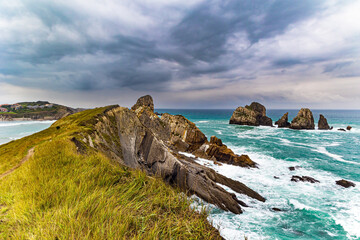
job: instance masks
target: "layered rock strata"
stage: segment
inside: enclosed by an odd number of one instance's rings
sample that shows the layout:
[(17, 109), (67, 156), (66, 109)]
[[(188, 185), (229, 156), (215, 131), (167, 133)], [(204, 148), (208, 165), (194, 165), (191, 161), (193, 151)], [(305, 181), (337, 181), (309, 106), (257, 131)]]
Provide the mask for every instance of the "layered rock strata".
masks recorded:
[(236, 192), (247, 195), (260, 201), (265, 201), (265, 198), (242, 183), (231, 179), (217, 173), (213, 170), (198, 164), (194, 158), (186, 156), (180, 152), (192, 153), (197, 152), (210, 159), (222, 160), (242, 166), (255, 166), (254, 162), (245, 157), (237, 156), (218, 139), (213, 137), (209, 143), (204, 134), (191, 122), (182, 116), (176, 115), (164, 114), (161, 119), (153, 112), (153, 104), (143, 99), (136, 103), (131, 110), (117, 106), (111, 106), (93, 119), (78, 124), (88, 126), (89, 131), (78, 133), (76, 140), (78, 148), (94, 148), (102, 152), (115, 161), (132, 168), (141, 169), (151, 175), (156, 175), (161, 177), (168, 183), (178, 187), (188, 194), (195, 194), (206, 201), (215, 205), (224, 210), (238, 214), (243, 212), (241, 207), (247, 204), (236, 198), (235, 194), (227, 192), (221, 185), (227, 186)]

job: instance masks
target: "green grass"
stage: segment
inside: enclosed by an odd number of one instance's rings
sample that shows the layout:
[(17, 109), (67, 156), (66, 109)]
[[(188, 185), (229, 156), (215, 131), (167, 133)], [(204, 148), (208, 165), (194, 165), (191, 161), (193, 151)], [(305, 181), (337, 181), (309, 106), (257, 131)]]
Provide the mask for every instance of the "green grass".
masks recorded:
[(79, 113), (60, 120), (48, 129), (28, 137), (0, 146), (0, 174), (14, 166), (23, 158), (31, 147), (35, 147), (35, 153), (30, 159), (12, 173), (0, 180), (0, 239), (216, 239), (220, 238), (218, 231), (208, 223), (206, 212), (198, 213), (190, 209), (190, 202), (176, 189), (169, 186), (157, 177), (149, 177), (144, 173), (138, 170), (132, 170), (111, 161), (104, 155), (91, 149), (84, 154), (78, 154), (76, 147), (70, 139), (76, 133), (90, 129), (93, 117), (104, 112), (108, 108), (100, 108)]

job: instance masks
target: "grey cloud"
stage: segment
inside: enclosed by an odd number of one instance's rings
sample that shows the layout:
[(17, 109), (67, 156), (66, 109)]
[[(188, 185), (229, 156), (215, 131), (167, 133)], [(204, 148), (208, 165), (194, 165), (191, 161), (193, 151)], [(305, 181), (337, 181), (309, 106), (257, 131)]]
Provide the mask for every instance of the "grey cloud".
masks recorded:
[[(285, 33), (305, 19), (316, 18), (325, 8), (325, 2), (308, 0), (299, 1), (277, 0), (271, 1), (249, 0), (240, 1), (232, 0), (223, 1), (217, 0), (209, 0), (188, 8), (175, 8), (178, 16), (175, 21), (168, 21), (167, 9), (151, 13), (151, 5), (142, 7), (146, 2), (135, 3), (141, 7), (136, 10), (151, 20), (148, 28), (127, 26), (117, 18), (97, 18), (95, 9), (93, 15), (68, 3), (48, 1), (37, 1), (23, 0), (24, 8), (17, 11), (6, 12), (0, 16), (6, 18), (14, 18), (24, 15), (32, 16), (41, 22), (42, 26), (35, 28), (33, 34), (21, 36), (5, 41), (0, 37), (0, 75), (11, 76), (0, 80), (11, 84), (63, 91), (70, 90), (91, 91), (101, 89), (131, 89), (135, 91), (148, 91), (157, 92), (176, 91), (172, 86), (181, 86), (182, 81), (187, 84), (182, 91), (191, 90), (210, 90), (238, 82), (251, 82), (262, 76), (277, 76), (282, 69), (297, 66), (319, 65), (324, 74), (335, 76), (358, 76), (356, 69), (351, 68), (349, 73), (343, 70), (353, 64), (343, 58), (343, 51), (324, 55), (320, 52), (310, 56), (293, 53), (295, 49), (288, 49), (289, 56), (277, 55), (273, 52), (262, 54), (267, 48), (271, 49), (271, 41), (265, 42)], [(325, 64), (335, 59), (339, 59), (337, 63)], [(351, 58), (351, 45), (347, 53)], [(115, 0), (112, 4), (123, 4)], [(58, 28), (69, 31), (62, 32)], [(283, 71), (284, 75), (291, 71)], [(201, 78), (201, 82), (196, 81)]]

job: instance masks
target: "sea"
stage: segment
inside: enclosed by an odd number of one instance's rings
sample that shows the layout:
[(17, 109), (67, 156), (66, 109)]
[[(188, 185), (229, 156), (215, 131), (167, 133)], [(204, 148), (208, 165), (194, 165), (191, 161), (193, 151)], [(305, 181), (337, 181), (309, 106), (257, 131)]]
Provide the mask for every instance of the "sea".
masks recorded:
[[(194, 207), (207, 206), (210, 212), (209, 220), (214, 226), (219, 228), (221, 235), (228, 240), (246, 239), (250, 240), (257, 239), (360, 239), (360, 110), (312, 110), (316, 124), (321, 113), (325, 116), (333, 130), (295, 130), (261, 126), (259, 127), (232, 125), (228, 124), (233, 111), (229, 109), (215, 110), (155, 109), (160, 113), (180, 114), (193, 121), (208, 138), (215, 135), (237, 154), (246, 154), (258, 164), (258, 168), (244, 168), (225, 164), (221, 166), (215, 165), (210, 161), (203, 159), (197, 159), (198, 163), (212, 168), (216, 171), (228, 177), (241, 182), (258, 192), (268, 200), (264, 203), (250, 198), (237, 193), (238, 197), (250, 206), (243, 209), (245, 213), (238, 215), (221, 210), (214, 206), (208, 205), (194, 196)], [(0, 122), (0, 144), (22, 137), (49, 127), (53, 122)], [(284, 113), (289, 112), (289, 120), (296, 116), (298, 110), (281, 110), (269, 109), (266, 114), (276, 122)], [(313, 177), (321, 183), (295, 182), (289, 181), (293, 175)], [(354, 182), (356, 187), (344, 188), (334, 183), (342, 178)], [(336, 129), (351, 126), (352, 130), (344, 132)], [(290, 171), (288, 167), (296, 167), (294, 171)], [(278, 208), (282, 211), (274, 211), (273, 208)]]

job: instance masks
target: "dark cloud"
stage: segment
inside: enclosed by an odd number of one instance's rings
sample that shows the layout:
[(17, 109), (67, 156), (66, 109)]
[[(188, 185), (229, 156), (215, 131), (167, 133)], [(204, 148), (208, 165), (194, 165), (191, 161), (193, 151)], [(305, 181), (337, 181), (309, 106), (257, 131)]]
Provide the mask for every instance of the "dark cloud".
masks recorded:
[(329, 73), (334, 71), (337, 70), (342, 69), (343, 67), (351, 65), (354, 62), (350, 61), (346, 61), (344, 62), (340, 62), (329, 64), (326, 65), (323, 72), (325, 73)]
[[(304, 0), (300, 1), (276, 0), (271, 1), (249, 0), (212, 0), (195, 3), (179, 3), (174, 7), (170, 3), (164, 4), (139, 1), (109, 1), (105, 3), (73, 1), (64, 2), (20, 0), (18, 7), (4, 6), (0, 13), (0, 20), (4, 21), (3, 26), (8, 26), (0, 37), (0, 81), (15, 85), (63, 91), (77, 90), (82, 91), (125, 89), (158, 92), (191, 90), (195, 91), (210, 90), (241, 82), (251, 82), (263, 77), (278, 76), (281, 69), (286, 68), (281, 74), (300, 74), (289, 71), (298, 66), (302, 69), (322, 68), (316, 71), (329, 76), (359, 76), (354, 63), (358, 54), (353, 50), (357, 43), (347, 43), (346, 39), (354, 39), (352, 35), (343, 37), (344, 47), (340, 47), (337, 40), (315, 53), (311, 46), (324, 40), (312, 39), (311, 34), (316, 34), (316, 23), (308, 26), (302, 24), (310, 19), (315, 23), (328, 14), (343, 6), (325, 1)], [(331, 33), (328, 38), (329, 42), (338, 35)]]

